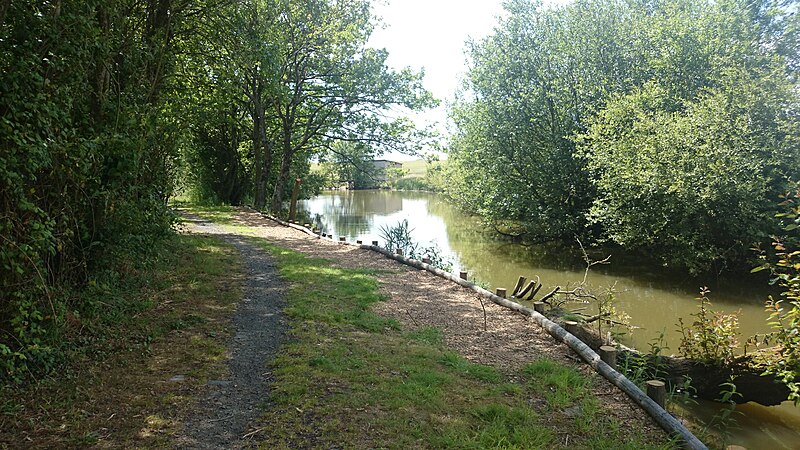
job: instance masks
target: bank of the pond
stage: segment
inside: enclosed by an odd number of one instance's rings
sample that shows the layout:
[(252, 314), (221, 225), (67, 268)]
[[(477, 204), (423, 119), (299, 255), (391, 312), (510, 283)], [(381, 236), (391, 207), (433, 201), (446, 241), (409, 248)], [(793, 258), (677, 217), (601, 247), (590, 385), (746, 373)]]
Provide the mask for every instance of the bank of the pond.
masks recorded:
[[(512, 244), (491, 238), (477, 219), (462, 214), (440, 196), (434, 194), (382, 191), (336, 191), (302, 202), (300, 208), (307, 216), (324, 227), (326, 232), (352, 240), (381, 241), (380, 228), (393, 225), (408, 218), (413, 237), (421, 243), (436, 242), (444, 254), (450, 255), (455, 263), (455, 271), (463, 269), (492, 287), (506, 287), (510, 292), (520, 275), (531, 277), (538, 275), (545, 285), (543, 291), (558, 285), (564, 287), (573, 285), (583, 278), (583, 263), (578, 253), (572, 260), (561, 255), (543, 254), (537, 249)], [(618, 257), (612, 255), (612, 265), (596, 266), (589, 274), (588, 283), (598, 289), (608, 286), (616, 286), (616, 308), (631, 316), (631, 322), (639, 327), (625, 341), (645, 350), (654, 342), (667, 354), (677, 352), (678, 344), (677, 322), (680, 316), (689, 321), (697, 310), (697, 282), (687, 278), (666, 278), (656, 271), (630, 276), (637, 271), (616, 270)], [(792, 449), (800, 440), (800, 411), (789, 403), (776, 407), (762, 407), (758, 405), (742, 405), (736, 408), (745, 415), (735, 414), (743, 428), (729, 430), (733, 440), (752, 448), (774, 447)], [(750, 335), (768, 330), (763, 305), (767, 290), (746, 279), (730, 284), (712, 288), (711, 299), (715, 309), (738, 314), (744, 340)], [(711, 403), (702, 403), (692, 411), (708, 420), (720, 412), (720, 405)], [(663, 333), (664, 339), (657, 339)]]
[[(265, 219), (258, 214), (239, 210), (227, 220), (230, 230), (266, 239), (264, 247), (277, 258), (281, 272), (293, 285), (288, 298), (292, 340), (273, 368), (275, 401), (265, 414), (264, 446), (295, 446), (309, 438), (323, 446), (337, 445), (361, 447), (384, 446), (438, 448), (491, 447), (503, 443), (537, 447), (639, 448), (665, 445), (664, 434), (623, 395), (586, 366), (575, 362), (569, 351), (524, 317), (487, 302), (485, 320), (478, 296), (427, 273), (402, 266), (375, 253), (315, 238)], [(276, 423), (285, 424), (285, 432), (269, 434)]]

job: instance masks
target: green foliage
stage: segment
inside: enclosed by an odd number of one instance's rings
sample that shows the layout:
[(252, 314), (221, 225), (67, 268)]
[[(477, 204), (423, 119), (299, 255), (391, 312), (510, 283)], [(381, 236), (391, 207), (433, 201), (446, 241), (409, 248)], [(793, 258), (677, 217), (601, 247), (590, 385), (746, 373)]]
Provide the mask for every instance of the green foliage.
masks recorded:
[(710, 291), (706, 288), (701, 288), (699, 300), (699, 311), (693, 315), (696, 321), (689, 325), (684, 325), (682, 317), (679, 321), (679, 330), (681, 334), (681, 340), (679, 350), (683, 356), (715, 365), (721, 366), (732, 362), (735, 357), (735, 353), (738, 343), (739, 328), (737, 315), (719, 313), (710, 308), (711, 304), (707, 296)]
[(766, 262), (752, 271), (768, 269), (772, 272), (772, 284), (778, 284), (783, 290), (778, 300), (770, 297), (766, 305), (766, 310), (769, 315), (768, 323), (774, 331), (768, 336), (768, 341), (777, 346), (777, 355), (766, 360), (767, 372), (783, 380), (790, 390), (789, 399), (800, 406), (800, 331), (800, 232), (800, 189), (783, 196), (784, 200), (780, 205), (785, 211), (777, 215), (783, 223), (784, 235), (774, 237), (773, 248), (774, 254), (768, 256), (765, 251), (761, 256)]
[(373, 164), (374, 150), (369, 146), (361, 143), (341, 142), (335, 142), (320, 160), (323, 175), (326, 180), (326, 186), (334, 188), (346, 185), (354, 189), (364, 189), (378, 187), (380, 178), (383, 174), (381, 170)]
[(379, 231), (380, 236), (384, 243), (384, 248), (393, 252), (400, 249), (406, 257), (420, 260), (424, 257), (428, 257), (432, 266), (437, 267), (448, 272), (453, 270), (453, 261), (445, 255), (438, 245), (434, 241), (424, 247), (411, 236), (413, 229), (409, 229), (408, 219), (404, 219), (393, 226), (382, 226)]
[(731, 0), (718, 1), (670, 0), (659, 2), (611, 0), (581, 0), (553, 8), (528, 0), (516, 0), (505, 3), (507, 14), (489, 38), (469, 44), (470, 67), (463, 95), (451, 112), (458, 129), (451, 146), (445, 191), (459, 204), (495, 222), (510, 220), (522, 224), (530, 241), (565, 240), (577, 235), (654, 256), (666, 265), (699, 273), (741, 268), (747, 263), (749, 246), (775, 232), (776, 195), (785, 189), (786, 179), (797, 174), (800, 127), (797, 88), (798, 14), (786, 2)]
[[(0, 139), (0, 237), (0, 345), (2, 378), (21, 379), (25, 373), (50, 370), (57, 362), (55, 347), (66, 321), (65, 311), (84, 307), (70, 304), (63, 292), (67, 287), (86, 285), (97, 269), (111, 265), (125, 254), (146, 254), (171, 228), (173, 217), (165, 203), (174, 186), (178, 148), (184, 136), (174, 106), (173, 72), (178, 38), (190, 25), (188, 10), (179, 7), (167, 15), (169, 0), (144, 4), (123, 0), (3, 2), (0, 26)], [(206, 10), (190, 15), (200, 21)]]

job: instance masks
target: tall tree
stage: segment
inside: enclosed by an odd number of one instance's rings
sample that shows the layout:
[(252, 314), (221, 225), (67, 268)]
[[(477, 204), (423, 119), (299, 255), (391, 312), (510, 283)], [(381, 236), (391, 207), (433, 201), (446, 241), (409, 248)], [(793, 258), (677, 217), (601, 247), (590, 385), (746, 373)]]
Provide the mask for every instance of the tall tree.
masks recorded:
[(388, 148), (410, 152), (418, 142), (413, 125), (407, 119), (388, 119), (386, 113), (393, 107), (416, 109), (435, 104), (432, 98), (421, 86), (421, 75), (408, 69), (396, 73), (386, 66), (387, 51), (366, 48), (366, 42), (373, 28), (369, 2), (364, 0), (302, 0), (280, 3), (281, 8), (276, 25), (276, 35), (282, 47), (279, 56), (281, 92), (272, 106), (278, 129), (276, 145), (280, 152), (280, 167), (272, 195), (271, 210), (278, 212), (284, 199), (292, 161), (299, 156), (307, 157), (312, 153), (331, 146), (335, 141), (364, 142), (379, 150)]

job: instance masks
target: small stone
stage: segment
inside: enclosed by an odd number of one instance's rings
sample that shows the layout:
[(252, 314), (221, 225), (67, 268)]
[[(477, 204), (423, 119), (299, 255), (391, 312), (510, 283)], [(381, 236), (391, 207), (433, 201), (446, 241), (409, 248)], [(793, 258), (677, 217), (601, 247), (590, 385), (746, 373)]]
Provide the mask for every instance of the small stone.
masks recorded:
[(185, 375), (175, 375), (168, 380), (171, 382), (182, 382), (186, 380), (186, 379)]
[(581, 407), (577, 405), (576, 405), (565, 409), (563, 412), (566, 417), (570, 418), (574, 418), (578, 417), (581, 413)]

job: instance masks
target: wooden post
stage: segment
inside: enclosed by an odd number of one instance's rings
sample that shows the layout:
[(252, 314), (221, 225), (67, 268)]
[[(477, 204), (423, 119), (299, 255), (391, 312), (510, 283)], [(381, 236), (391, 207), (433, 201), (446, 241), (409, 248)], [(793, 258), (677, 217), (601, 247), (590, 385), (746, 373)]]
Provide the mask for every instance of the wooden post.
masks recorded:
[(544, 315), (545, 309), (545, 303), (541, 302), (534, 302), (533, 305), (535, 311), (543, 315)]
[(610, 367), (616, 369), (616, 358), (617, 352), (616, 348), (612, 346), (605, 345), (600, 347), (599, 348), (599, 355), (602, 361), (606, 362)]
[(574, 335), (577, 333), (578, 325), (578, 323), (574, 321), (565, 321), (564, 324), (564, 329), (571, 334)]
[(373, 246), (377, 247), (378, 245), (378, 241), (372, 241), (372, 246)]
[(431, 262), (430, 258), (426, 256), (422, 260), (422, 262), (426, 264), (430, 264)]
[(313, 229), (312, 228), (311, 224), (304, 224), (304, 227), (309, 229)]
[(340, 242), (344, 242), (346, 241), (346, 237), (344, 236), (340, 236), (339, 239)]
[(496, 295), (503, 298), (506, 298), (506, 294), (507, 292), (505, 288), (496, 288)]
[(357, 240), (356, 243), (360, 245), (361, 244), (363, 243), (362, 240)]
[(291, 201), (290, 205), (289, 220), (291, 221), (295, 221), (297, 199), (299, 194), (299, 189), (302, 181), (299, 177), (295, 181), (294, 187), (292, 193)]
[(397, 255), (402, 256), (403, 256), (403, 250), (401, 248), (397, 248), (395, 252), (396, 252)]
[(468, 273), (465, 271), (460, 271), (460, 278), (464, 280), (467, 280), (468, 278)]
[(666, 390), (664, 381), (654, 380), (650, 380), (646, 382), (647, 388), (647, 396), (649, 397), (660, 406), (664, 409), (666, 398)]

